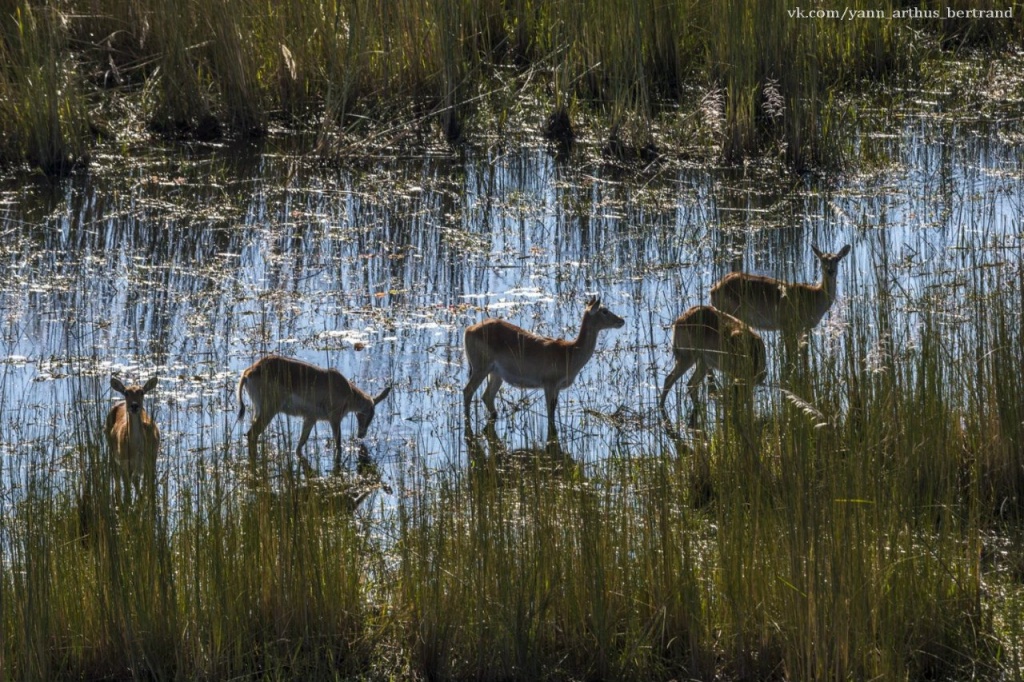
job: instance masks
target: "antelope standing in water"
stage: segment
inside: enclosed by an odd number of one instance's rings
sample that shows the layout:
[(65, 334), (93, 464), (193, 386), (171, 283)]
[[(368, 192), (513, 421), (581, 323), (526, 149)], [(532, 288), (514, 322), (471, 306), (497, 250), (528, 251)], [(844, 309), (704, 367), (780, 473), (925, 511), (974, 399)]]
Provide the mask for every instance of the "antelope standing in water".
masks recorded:
[(577, 338), (571, 341), (540, 336), (505, 321), (492, 318), (468, 327), (464, 334), (464, 349), (471, 373), (463, 392), (466, 424), (468, 430), (471, 419), (471, 399), (485, 378), (489, 380), (482, 398), (492, 421), (497, 417), (495, 398), (504, 381), (521, 388), (540, 388), (544, 390), (548, 421), (548, 440), (557, 440), (555, 413), (559, 392), (571, 385), (580, 371), (593, 355), (599, 333), (603, 330), (622, 327), (626, 322), (602, 305), (597, 296), (587, 302)]
[(296, 452), (297, 457), (307, 473), (313, 470), (301, 452), (318, 420), (330, 422), (336, 448), (336, 461), (340, 462), (342, 453), (340, 424), (347, 414), (354, 412), (357, 418), (357, 437), (364, 438), (375, 413), (375, 407), (387, 397), (393, 387), (389, 386), (373, 398), (355, 386), (337, 370), (321, 368), (302, 361), (271, 355), (261, 359), (243, 371), (237, 386), (237, 397), (239, 405), (238, 421), (243, 421), (246, 407), (243, 398), (243, 392), (248, 393), (257, 414), (246, 434), (250, 458), (255, 462), (258, 438), (277, 414), (302, 417), (304, 421)]
[(812, 244), (812, 250), (820, 262), (822, 270), (821, 279), (815, 284), (786, 282), (775, 278), (744, 273), (730, 273), (717, 282), (711, 289), (711, 302), (714, 307), (739, 319), (755, 329), (782, 331), (789, 362), (793, 358), (796, 347), (805, 343), (808, 332), (816, 326), (834, 303), (837, 293), (837, 274), (840, 261), (850, 252), (850, 245), (846, 245), (836, 253), (824, 253)]
[(745, 392), (752, 392), (754, 384), (762, 384), (766, 376), (766, 354), (765, 345), (759, 334), (740, 320), (711, 306), (693, 306), (673, 322), (672, 350), (675, 360), (675, 365), (665, 380), (658, 405), (664, 414), (666, 400), (671, 388), (686, 371), (695, 365), (695, 370), (687, 385), (693, 407), (691, 414), (691, 424), (694, 419), (699, 387), (709, 370), (713, 369), (730, 376), (743, 386)]
[(122, 475), (127, 484), (134, 488), (137, 494), (142, 494), (144, 484), (149, 491), (155, 483), (155, 468), (159, 443), (159, 429), (143, 407), (143, 397), (157, 386), (158, 379), (155, 375), (142, 386), (135, 385), (125, 386), (117, 377), (111, 377), (110, 384), (112, 389), (123, 395), (125, 399), (112, 407), (106, 418), (104, 431), (111, 454), (120, 467)]

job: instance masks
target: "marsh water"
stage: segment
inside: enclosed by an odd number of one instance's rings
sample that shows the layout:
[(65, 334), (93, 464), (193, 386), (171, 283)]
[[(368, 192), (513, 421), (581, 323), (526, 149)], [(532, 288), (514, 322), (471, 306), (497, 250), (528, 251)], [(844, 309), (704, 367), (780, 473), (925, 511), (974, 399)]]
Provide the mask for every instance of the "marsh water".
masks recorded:
[[(585, 463), (637, 448), (655, 451), (662, 446), (655, 401), (671, 362), (667, 325), (689, 306), (707, 302), (710, 284), (734, 268), (805, 282), (820, 276), (811, 244), (830, 250), (853, 244), (839, 271), (839, 299), (811, 341), (814, 355), (832, 353), (837, 330), (857, 316), (868, 320), (880, 296), (890, 297), (906, 323), (888, 343), (913, 343), (914, 318), (929, 302), (955, 326), (977, 292), (973, 272), (1019, 266), (1024, 177), (1019, 120), (983, 119), (954, 123), (926, 101), (860, 136), (856, 143), (868, 168), (855, 175), (798, 176), (767, 164), (728, 169), (664, 160), (624, 171), (584, 145), (565, 160), (541, 143), (478, 145), (413, 155), (389, 154), (325, 164), (312, 157), (303, 139), (279, 134), (257, 144), (157, 144), (115, 149), (94, 159), (92, 171), (54, 183), (20, 175), (0, 183), (0, 467), (7, 482), (38, 466), (72, 467), (84, 440), (99, 439), (104, 413), (118, 396), (108, 388), (111, 374), (132, 382), (161, 377), (147, 407), (162, 429), (161, 471), (174, 471), (213, 459), (244, 457), (244, 427), (236, 423), (235, 387), (240, 371), (265, 353), (277, 353), (336, 368), (369, 393), (396, 386), (371, 426), (366, 447), (389, 479), (397, 467), (458, 466), (466, 459), (461, 404), (467, 370), (462, 353), (462, 329), (488, 316), (501, 317), (548, 336), (573, 337), (587, 297), (597, 295), (628, 323), (601, 335), (595, 356), (561, 398), (557, 417), (564, 450)], [(546, 421), (542, 394), (505, 386), (499, 399), (497, 431), (512, 449), (543, 443)], [(283, 460), (294, 447), (300, 423), (279, 418), (268, 432), (268, 444)], [(320, 423), (306, 452), (318, 467), (329, 468), (333, 451), (329, 427)], [(779, 400), (775, 362), (769, 384), (757, 394), (762, 410)], [(355, 435), (355, 419), (342, 423), (345, 437)], [(781, 341), (767, 332), (770, 356)], [(672, 403), (686, 400), (680, 383)]]

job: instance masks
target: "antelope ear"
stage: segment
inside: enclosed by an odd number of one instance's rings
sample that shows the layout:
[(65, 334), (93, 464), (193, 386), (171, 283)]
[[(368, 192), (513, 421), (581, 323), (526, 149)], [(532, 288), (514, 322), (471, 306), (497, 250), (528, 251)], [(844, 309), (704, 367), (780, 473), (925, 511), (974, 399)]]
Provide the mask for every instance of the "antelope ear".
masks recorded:
[(600, 306), (600, 296), (594, 296), (586, 303), (586, 308), (589, 310)]
[(124, 395), (126, 389), (123, 383), (117, 378), (112, 376), (110, 380), (110, 385), (112, 389)]
[(155, 388), (158, 382), (158, 377), (156, 376), (151, 377), (146, 383), (143, 388), (143, 392), (147, 393)]
[(838, 258), (843, 258), (849, 253), (851, 249), (851, 245), (847, 243), (837, 254)]
[(813, 252), (818, 258), (822, 258), (824, 255), (819, 249), (816, 245), (812, 244), (811, 247)]
[(377, 396), (372, 399), (373, 404), (376, 405), (383, 401), (388, 396), (391, 391), (393, 387), (389, 385)]

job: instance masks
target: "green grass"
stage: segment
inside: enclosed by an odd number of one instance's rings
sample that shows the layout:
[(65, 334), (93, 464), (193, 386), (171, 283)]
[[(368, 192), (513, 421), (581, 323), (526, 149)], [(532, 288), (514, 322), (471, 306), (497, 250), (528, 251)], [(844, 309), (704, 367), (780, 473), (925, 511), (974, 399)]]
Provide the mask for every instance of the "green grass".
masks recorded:
[(759, 404), (756, 414), (731, 408), (727, 393), (713, 406), (706, 437), (676, 444), (653, 430), (638, 434), (640, 445), (598, 453), (508, 450), (492, 432), (469, 441), (467, 461), (435, 469), (399, 466), (394, 496), (385, 495), (353, 514), (345, 489), (237, 460), (242, 443), (220, 442), (195, 462), (166, 442), (156, 503), (160, 523), (140, 500), (128, 508), (110, 497), (96, 419), (83, 415), (74, 453), (86, 466), (51, 459), (48, 439), (29, 445), (29, 469), (0, 500), (0, 679), (188, 678), (656, 679), (1021, 679), (1019, 602), (1022, 594), (1023, 454), (1024, 404), (1014, 369), (1023, 366), (1020, 272), (1006, 266), (970, 269), (973, 295), (937, 288), (908, 303), (922, 314), (895, 314), (893, 298), (882, 294), (815, 342), (809, 366), (789, 384), (790, 395)]
[[(435, 0), (398, 0), (394, 2), (292, 0), (288, 3), (112, 0), (18, 0), (0, 11), (0, 161), (29, 163), (54, 175), (86, 162), (95, 130), (129, 130), (136, 117), (160, 135), (200, 137), (260, 135), (275, 123), (315, 129), (326, 139), (417, 131), (433, 120), (450, 141), (460, 138), (465, 124), (487, 99), (497, 102), (498, 119), (507, 114), (510, 100), (542, 98), (538, 105), (549, 112), (568, 112), (577, 125), (593, 116), (613, 152), (624, 154), (658, 145), (649, 128), (659, 112), (679, 108), (696, 116), (707, 93), (721, 100), (713, 143), (727, 163), (764, 152), (781, 156), (796, 167), (839, 164), (846, 154), (851, 113), (843, 101), (866, 84), (916, 70), (922, 58), (938, 48), (979, 47), (995, 51), (1021, 40), (1023, 20), (867, 19), (856, 20), (792, 18), (793, 2), (752, 0), (647, 2), (581, 0), (574, 2)], [(898, 1), (848, 3), (843, 9), (881, 11), (888, 17), (904, 6)]]
[(69, 37), (60, 12), (52, 4), (8, 3), (0, 17), (0, 120), (0, 164), (27, 162), (48, 174), (62, 174), (82, 165), (87, 160), (91, 134), (87, 107), (80, 73), (68, 45)]

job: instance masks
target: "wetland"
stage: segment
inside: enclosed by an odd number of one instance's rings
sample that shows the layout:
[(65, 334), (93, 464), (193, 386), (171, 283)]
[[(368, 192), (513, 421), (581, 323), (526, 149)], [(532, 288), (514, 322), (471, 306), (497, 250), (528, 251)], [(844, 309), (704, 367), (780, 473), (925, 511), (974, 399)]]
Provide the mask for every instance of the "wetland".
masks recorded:
[[(444, 115), (375, 137), (350, 129), (324, 148), (325, 133), (291, 126), (209, 140), (134, 129), (91, 146), (87, 168), (77, 162), (55, 176), (16, 167), (0, 180), (0, 679), (965, 679), (1019, 680), (1024, 673), (1024, 382), (1023, 161), (1019, 53), (927, 61), (916, 81), (873, 87), (834, 104), (848, 115), (839, 155), (792, 151), (781, 138), (739, 162), (731, 158), (719, 93), (710, 92), (691, 109), (667, 106), (641, 121), (655, 145), (624, 154), (597, 119), (574, 107), (574, 141), (546, 139), (552, 121), (535, 101), (518, 101), (496, 115), (492, 93), (455, 139)], [(846, 244), (834, 305), (807, 337), (807, 367), (788, 376), (780, 333), (766, 331), (767, 377), (749, 405), (731, 401), (729, 390), (704, 386), (692, 429), (684, 381), (668, 397), (669, 429), (657, 406), (672, 361), (670, 324), (688, 307), (708, 304), (711, 285), (733, 270), (813, 283), (822, 275), (812, 247), (838, 252)], [(465, 432), (463, 330), (492, 316), (549, 337), (574, 338), (593, 295), (626, 323), (601, 333), (593, 356), (558, 401), (558, 447), (550, 446), (543, 391), (504, 386), (490, 425), (478, 394)], [(327, 423), (319, 423), (305, 448), (311, 472), (295, 459), (300, 420), (277, 417), (250, 459), (235, 393), (242, 370), (269, 353), (337, 369), (371, 396), (393, 387), (361, 440), (354, 415), (343, 420), (341, 460)], [(125, 500), (113, 494), (103, 419), (116, 400), (111, 375), (129, 384), (160, 377), (145, 406), (161, 433), (152, 498)]]

